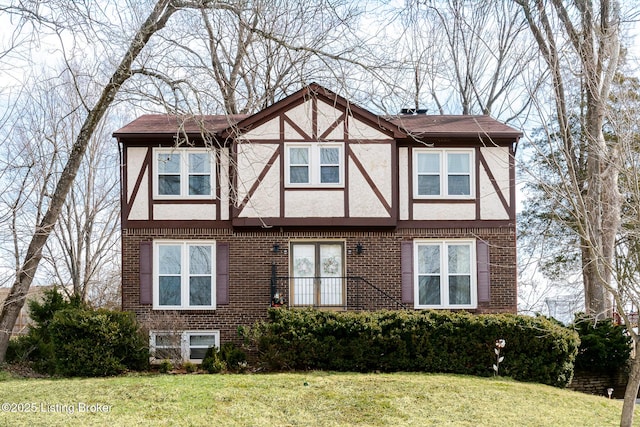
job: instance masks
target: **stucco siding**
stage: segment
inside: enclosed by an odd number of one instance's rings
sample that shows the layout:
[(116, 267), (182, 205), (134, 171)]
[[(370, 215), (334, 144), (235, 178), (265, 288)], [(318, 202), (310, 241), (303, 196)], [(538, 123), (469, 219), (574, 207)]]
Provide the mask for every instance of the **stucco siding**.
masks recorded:
[(498, 187), (498, 192), (496, 189), (484, 167), (480, 166), (480, 172), (479, 177), (480, 183), (480, 209), (481, 219), (486, 220), (502, 220), (509, 219), (509, 214), (501, 200), (500, 195), (508, 204), (510, 200), (509, 158), (509, 151), (507, 147), (493, 147), (489, 148), (482, 148), (481, 152)]
[(182, 204), (158, 204), (154, 205), (153, 210), (154, 220), (216, 220), (216, 208), (214, 204)]
[(414, 204), (413, 213), (413, 220), (474, 220), (476, 215), (475, 213), (476, 207), (475, 203), (464, 204), (460, 203), (419, 203)]
[(290, 218), (323, 217), (342, 217), (345, 215), (344, 202), (344, 192), (341, 190), (326, 191), (318, 190), (312, 191), (285, 191), (285, 216)]
[(276, 140), (280, 139), (280, 124), (279, 118), (274, 118), (243, 134), (243, 138), (247, 140), (267, 140), (272, 139)]

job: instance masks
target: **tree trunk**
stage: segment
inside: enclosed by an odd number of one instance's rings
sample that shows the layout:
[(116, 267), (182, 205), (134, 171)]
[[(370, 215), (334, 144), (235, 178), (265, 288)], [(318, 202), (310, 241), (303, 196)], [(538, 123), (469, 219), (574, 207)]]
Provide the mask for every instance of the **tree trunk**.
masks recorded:
[(9, 295), (3, 305), (0, 314), (0, 363), (4, 363), (9, 340), (14, 326), (21, 309), (24, 305), (26, 297), (42, 257), (42, 250), (58, 219), (65, 200), (76, 176), (85, 153), (90, 139), (96, 127), (113, 101), (122, 84), (131, 76), (131, 65), (150, 39), (152, 35), (164, 27), (171, 15), (177, 11), (172, 0), (158, 0), (149, 16), (136, 33), (123, 58), (103, 90), (100, 97), (93, 108), (89, 111), (75, 142), (66, 165), (61, 174), (54, 193), (44, 216), (38, 225), (28, 247), (23, 264), (17, 271), (16, 278)]
[(635, 338), (634, 340), (635, 355), (632, 359), (632, 362), (631, 370), (625, 392), (620, 425), (622, 427), (631, 427), (633, 423), (635, 404), (640, 386), (640, 355), (639, 353), (640, 349)]

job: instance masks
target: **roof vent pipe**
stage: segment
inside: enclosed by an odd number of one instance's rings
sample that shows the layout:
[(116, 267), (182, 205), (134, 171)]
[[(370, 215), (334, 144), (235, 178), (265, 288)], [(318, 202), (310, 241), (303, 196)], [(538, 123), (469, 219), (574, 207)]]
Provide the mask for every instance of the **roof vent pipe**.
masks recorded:
[(409, 115), (422, 114), (426, 114), (428, 110), (426, 109), (405, 108), (404, 108), (402, 108), (400, 112), (401, 115)]

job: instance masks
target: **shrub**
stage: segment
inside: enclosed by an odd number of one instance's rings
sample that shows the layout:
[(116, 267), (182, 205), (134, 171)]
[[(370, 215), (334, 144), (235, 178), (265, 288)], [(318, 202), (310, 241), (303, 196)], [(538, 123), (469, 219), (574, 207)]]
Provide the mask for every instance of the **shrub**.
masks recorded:
[(188, 373), (192, 373), (197, 371), (197, 365), (191, 362), (187, 361), (182, 364), (182, 366), (185, 370)]
[(243, 371), (246, 367), (246, 363), (247, 359), (246, 354), (243, 350), (239, 348), (232, 342), (225, 342), (221, 347), (219, 352), (221, 361), (225, 362), (227, 369), (228, 369), (234, 372), (239, 372)]
[(226, 369), (226, 362), (221, 359), (221, 355), (219, 349), (214, 346), (207, 349), (201, 365), (202, 369), (211, 374), (220, 373)]
[(148, 345), (147, 338), (141, 334), (137, 322), (131, 313), (112, 311), (104, 309), (95, 310), (78, 308), (79, 309), (67, 309), (56, 312), (50, 324), (49, 331), (54, 350), (56, 373), (63, 376), (106, 376), (118, 374), (128, 370), (142, 370), (148, 368)]
[(165, 359), (160, 362), (159, 367), (159, 372), (165, 374), (173, 370), (174, 367), (172, 361), (169, 359)]
[(505, 339), (507, 344), (501, 353), (506, 358), (500, 366), (501, 374), (519, 380), (537, 382), (564, 387), (572, 377), (574, 360), (579, 341), (575, 332), (543, 317), (530, 317), (506, 314), (498, 315), (475, 315), (464, 312), (424, 311), (330, 312), (312, 310), (269, 310), (269, 322), (258, 322), (251, 332), (262, 366), (270, 370), (297, 369), (321, 369), (343, 371), (407, 371), (440, 372), (488, 376), (493, 374), (492, 366), (495, 361), (494, 345), (496, 339)]
[(29, 311), (33, 324), (26, 335), (11, 340), (7, 351), (6, 360), (11, 363), (20, 362), (30, 362), (34, 370), (38, 372), (51, 375), (55, 374), (55, 362), (54, 349), (51, 339), (49, 326), (56, 312), (62, 310), (70, 308), (81, 308), (82, 304), (79, 298), (72, 298), (67, 301), (55, 286), (54, 288), (44, 291), (42, 301), (32, 300), (28, 302)]
[(625, 366), (630, 356), (632, 340), (624, 326), (617, 325), (610, 319), (598, 320), (597, 322), (583, 314), (577, 314), (572, 325), (579, 335), (581, 341), (575, 363), (576, 369), (591, 371), (612, 373)]

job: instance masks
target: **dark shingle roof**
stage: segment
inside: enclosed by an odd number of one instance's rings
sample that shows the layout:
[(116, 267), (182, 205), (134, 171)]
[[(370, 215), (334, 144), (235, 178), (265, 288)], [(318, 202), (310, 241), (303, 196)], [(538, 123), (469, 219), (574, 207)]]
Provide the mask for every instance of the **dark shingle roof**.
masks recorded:
[[(420, 138), (474, 138), (486, 136), (493, 138), (517, 139), (522, 136), (521, 132), (486, 115), (449, 115), (402, 114), (393, 116), (378, 116), (382, 119), (396, 126), (402, 132)], [(114, 137), (150, 137), (164, 135), (173, 135), (181, 132), (191, 135), (200, 135), (203, 129), (210, 133), (219, 134), (251, 116), (246, 114), (230, 115), (215, 115), (181, 116), (165, 114), (149, 114), (141, 116), (114, 133)]]
[(485, 115), (431, 115), (418, 114), (412, 115), (383, 116), (383, 118), (409, 133), (417, 136), (426, 137), (432, 136), (473, 137), (485, 135), (494, 137), (515, 138), (522, 136), (522, 133), (513, 128)]
[(113, 135), (117, 137), (136, 136), (143, 136), (175, 134), (179, 131), (185, 132), (188, 134), (200, 134), (202, 129), (212, 133), (218, 133), (237, 123), (249, 115), (213, 115), (191, 116), (180, 116), (165, 114), (148, 114), (143, 115), (116, 131)]

